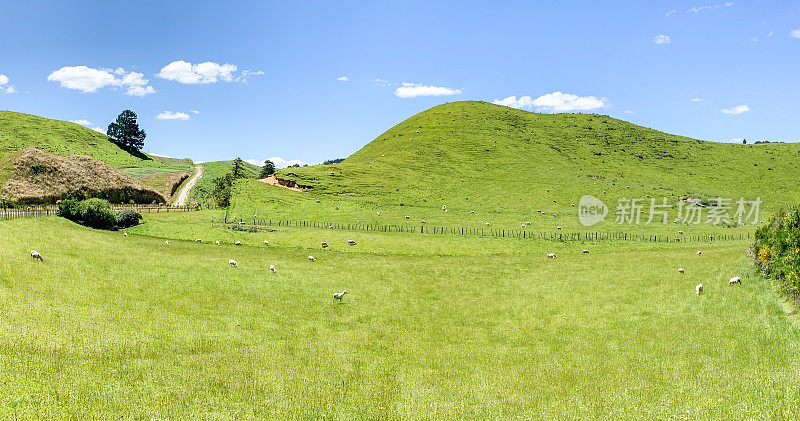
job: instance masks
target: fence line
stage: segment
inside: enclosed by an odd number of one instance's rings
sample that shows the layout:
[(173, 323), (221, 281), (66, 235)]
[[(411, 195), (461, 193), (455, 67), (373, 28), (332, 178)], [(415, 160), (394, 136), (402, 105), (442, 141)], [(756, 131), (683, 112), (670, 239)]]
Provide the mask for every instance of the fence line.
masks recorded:
[[(56, 215), (59, 207), (55, 205), (32, 205), (30, 206), (23, 206), (11, 208), (7, 207), (0, 208), (0, 220), (39, 217), (43, 216)], [(112, 209), (117, 211), (128, 210), (136, 210), (140, 212), (186, 212), (200, 209), (195, 206), (187, 205), (178, 207), (163, 205), (147, 205), (125, 204), (119, 205), (111, 205)]]
[(377, 224), (330, 222), (307, 220), (277, 220), (253, 218), (251, 223), (240, 219), (231, 221), (225, 220), (217, 222), (222, 226), (230, 226), (235, 225), (243, 228), (284, 227), (332, 229), (355, 231), (394, 232), (414, 234), (418, 233), (423, 234), (473, 236), (501, 238), (524, 238), (559, 241), (606, 241), (610, 240), (652, 242), (706, 242), (744, 240), (752, 238), (750, 233), (703, 235), (681, 235), (675, 236), (651, 234), (616, 232), (572, 232), (568, 233), (554, 232), (534, 232), (530, 230), (517, 230), (486, 228), (456, 227), (445, 227), (441, 226)]

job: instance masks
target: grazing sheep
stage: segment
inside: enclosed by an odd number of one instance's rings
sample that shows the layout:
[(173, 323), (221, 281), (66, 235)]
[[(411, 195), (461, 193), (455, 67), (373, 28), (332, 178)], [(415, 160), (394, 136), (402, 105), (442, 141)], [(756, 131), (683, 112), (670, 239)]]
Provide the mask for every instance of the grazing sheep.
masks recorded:
[(714, 240), (714, 236), (712, 235), (710, 235), (708, 236), (709, 240), (713, 241)]
[(202, 243), (202, 240), (201, 239), (197, 239), (193, 242), (198, 243)]
[(587, 249), (585, 249), (581, 252), (584, 254), (589, 254), (589, 250)]
[(554, 253), (548, 253), (547, 256), (547, 258), (555, 259), (556, 258), (556, 254)]
[(268, 246), (270, 245), (269, 241), (268, 240), (264, 240), (264, 244)]
[(520, 226), (524, 229), (527, 227), (525, 226), (527, 225), (523, 224)]
[(425, 220), (421, 220), (421, 223), (424, 224), (427, 222)]
[(377, 215), (380, 216), (380, 212), (378, 211), (377, 210)]
[(216, 246), (217, 245), (220, 245), (220, 242), (219, 241), (215, 241)]
[(676, 242), (680, 242), (681, 241), (679, 237), (675, 237), (674, 241)]
[(545, 190), (548, 192), (550, 192), (550, 189)]
[(732, 277), (729, 281), (729, 285), (740, 284), (741, 284), (741, 278), (737, 276), (736, 277)]
[(169, 242), (167, 239), (165, 242), (165, 245), (169, 246)]
[(686, 273), (685, 272), (683, 268), (678, 268), (678, 273), (682, 274)]
[(123, 235), (127, 238), (128, 237), (128, 233), (126, 232), (124, 232)]
[(348, 244), (351, 245), (356, 245), (356, 241), (352, 240), (348, 240)]
[(309, 260), (313, 262), (313, 261), (317, 261), (316, 260), (313, 256), (309, 255), (308, 258)]
[(683, 235), (684, 233), (684, 232), (679, 230), (678, 233), (679, 235)]
[(703, 292), (703, 284), (698, 284), (696, 287), (696, 294), (699, 295)]
[(337, 206), (335, 206), (335, 210), (339, 210), (339, 207)]
[(31, 251), (30, 254), (31, 258), (43, 262), (43, 258), (39, 252), (35, 251)]
[(322, 249), (323, 248), (327, 248), (328, 246), (327, 242), (321, 242)]
[(405, 219), (410, 219), (411, 218), (408, 214), (407, 216), (406, 214)]
[(698, 250), (697, 253), (697, 255), (701, 255), (702, 253), (703, 252)]
[(233, 259), (229, 259), (229, 265), (234, 267), (238, 267), (238, 263), (234, 260)]
[(524, 224), (527, 225), (528, 225), (528, 226), (532, 224), (530, 223), (532, 222), (528, 221)]
[(447, 209), (446, 205), (442, 205), (442, 210), (446, 211)]
[(241, 246), (243, 244), (239, 241), (236, 241), (234, 244), (237, 246)]
[(320, 200), (316, 199), (318, 200), (315, 200), (316, 203), (321, 203)]
[(274, 273), (278, 272), (277, 271), (274, 265), (270, 265), (269, 270)]
[(333, 298), (334, 302), (337, 300), (339, 300), (341, 304), (343, 296), (348, 293), (345, 289), (343, 292), (339, 293), (335, 293), (333, 294)]
[(485, 222), (486, 226), (490, 226), (490, 223), (489, 222)]
[(399, 191), (399, 187), (394, 190)]
[(471, 211), (468, 213), (473, 214), (474, 214), (474, 211)]
[(557, 230), (562, 230), (562, 227), (561, 226), (557, 226)]
[(424, 202), (427, 202), (427, 199), (426, 198), (422, 198), (423, 203)]

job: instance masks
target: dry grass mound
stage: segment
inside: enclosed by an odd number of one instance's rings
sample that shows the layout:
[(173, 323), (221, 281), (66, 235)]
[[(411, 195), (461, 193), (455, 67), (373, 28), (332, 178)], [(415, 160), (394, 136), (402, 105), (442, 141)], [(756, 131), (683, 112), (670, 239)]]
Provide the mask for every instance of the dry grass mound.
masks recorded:
[(74, 195), (103, 198), (113, 203), (128, 203), (132, 201), (136, 203), (163, 203), (167, 200), (161, 193), (119, 170), (93, 158), (81, 155), (67, 156), (56, 156), (34, 148), (29, 148), (19, 151), (13, 164), (13, 170), (4, 185), (2, 193), (3, 197), (21, 204), (38, 203), (51, 203)]

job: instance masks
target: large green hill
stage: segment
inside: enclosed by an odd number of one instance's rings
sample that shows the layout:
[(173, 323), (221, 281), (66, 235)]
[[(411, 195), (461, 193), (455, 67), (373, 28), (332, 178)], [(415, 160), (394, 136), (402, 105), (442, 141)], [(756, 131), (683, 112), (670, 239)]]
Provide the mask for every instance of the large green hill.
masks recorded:
[[(518, 222), (538, 218), (540, 209), (548, 214), (567, 215), (577, 223), (574, 205), (586, 193), (602, 198), (613, 210), (620, 198), (668, 198), (672, 204), (680, 197), (709, 198), (763, 198), (764, 209), (771, 210), (800, 201), (800, 183), (796, 170), (800, 165), (800, 144), (743, 145), (708, 142), (661, 132), (602, 115), (586, 114), (539, 114), (482, 102), (456, 102), (438, 106), (420, 113), (396, 125), (339, 164), (279, 170), (278, 176), (309, 187), (307, 192), (297, 194), (255, 182), (243, 183), (234, 202), (245, 213), (261, 211), (284, 217), (337, 218), (379, 222), (377, 211), (384, 216), (411, 215), (415, 220), (421, 215), (428, 223), (477, 224), (495, 220), (519, 228)], [(309, 192), (329, 197), (330, 202), (349, 203), (335, 212), (328, 206), (309, 206)], [(448, 206), (448, 213), (437, 212), (443, 205)]]

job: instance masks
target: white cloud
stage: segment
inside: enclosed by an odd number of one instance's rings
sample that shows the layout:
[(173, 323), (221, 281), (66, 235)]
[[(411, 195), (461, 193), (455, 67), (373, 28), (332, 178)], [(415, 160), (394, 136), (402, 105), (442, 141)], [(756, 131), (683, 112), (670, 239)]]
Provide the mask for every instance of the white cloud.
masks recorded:
[(188, 120), (191, 118), (188, 114), (180, 112), (173, 112), (168, 110), (163, 112), (156, 116), (156, 119), (161, 120)]
[(349, 81), (349, 78), (345, 75), (338, 77), (337, 80), (338, 81), (346, 82)]
[(790, 31), (790, 36), (794, 38), (800, 39), (800, 29), (795, 29)]
[(84, 66), (67, 66), (59, 69), (48, 75), (47, 80), (52, 81), (59, 82), (61, 87), (69, 89), (79, 90), (85, 93), (95, 92), (107, 86), (128, 88), (124, 94), (132, 96), (143, 96), (155, 93), (155, 89), (151, 86), (147, 85), (149, 81), (143, 77), (143, 73), (133, 72), (127, 72), (122, 68), (118, 68), (114, 70), (108, 69), (97, 69)]
[(4, 91), (9, 94), (17, 92), (14, 86), (10, 85), (10, 80), (7, 75), (1, 74), (0, 75), (0, 91)]
[(770, 38), (774, 35), (774, 30), (772, 30), (768, 33), (767, 37)]
[(81, 125), (87, 126), (94, 125), (90, 121), (83, 119), (79, 120), (69, 120), (72, 122)]
[(235, 80), (237, 82), (247, 83), (249, 77), (254, 76), (264, 75), (264, 71), (255, 71), (246, 70), (242, 71), (241, 75), (236, 77)]
[(635, 112), (631, 110), (624, 110), (624, 113), (627, 114), (635, 114)]
[(106, 130), (99, 127), (95, 127), (91, 130), (93, 130), (100, 133), (105, 134), (106, 134)]
[(665, 13), (665, 16), (668, 17), (673, 15), (678, 11), (674, 9), (672, 10), (671, 10)]
[(608, 107), (610, 104), (606, 98), (598, 98), (594, 96), (578, 96), (557, 91), (552, 93), (546, 94), (534, 99), (529, 96), (523, 96), (518, 99), (514, 96), (509, 97), (502, 99), (495, 99), (494, 104), (503, 105), (516, 108), (536, 108), (536, 111), (552, 113), (583, 111), (593, 110)]
[(705, 100), (701, 98), (691, 98), (689, 101), (694, 103), (698, 102), (702, 102)]
[(720, 8), (720, 5), (709, 5), (705, 6), (695, 6), (688, 10), (688, 12), (699, 14), (699, 13), (704, 11), (708, 11)]
[(731, 138), (733, 139), (724, 140), (721, 142), (732, 143), (742, 143), (744, 139), (745, 138)]
[(731, 1), (729, 2), (725, 2), (724, 5), (726, 7), (730, 7), (734, 5), (735, 3)]
[(726, 114), (737, 115), (750, 111), (750, 110), (749, 106), (745, 105), (739, 105), (726, 109), (722, 109), (721, 111)]
[(408, 83), (404, 82), (401, 86), (395, 89), (394, 94), (400, 98), (412, 98), (420, 96), (446, 96), (459, 94), (463, 91), (459, 89), (450, 88), (446, 87), (428, 86), (420, 84)]
[(378, 78), (372, 79), (372, 81), (376, 86), (386, 87), (391, 86), (391, 83), (385, 80)]
[[(283, 158), (279, 157), (271, 157), (267, 159), (272, 161), (276, 168), (285, 168), (294, 165), (298, 165), (302, 166), (307, 164), (300, 160), (287, 160)], [(246, 159), (244, 161), (249, 163), (260, 167), (264, 165), (265, 161), (266, 160)]]
[[(220, 80), (228, 82), (232, 82), (234, 78), (233, 74), (237, 71), (237, 66), (228, 63), (224, 64), (220, 64), (212, 62), (205, 62), (194, 65), (185, 61), (174, 61), (163, 67), (158, 74), (157, 77), (168, 80), (176, 81), (185, 84), (203, 84), (214, 83)], [(257, 73), (248, 71), (247, 76)]]
[(191, 113), (195, 114), (199, 114), (201, 113), (197, 110), (190, 110)]
[(666, 35), (657, 35), (653, 38), (652, 42), (655, 44), (660, 45), (670, 44), (671, 40), (670, 36)]

